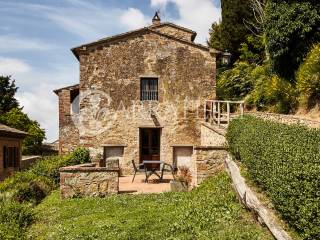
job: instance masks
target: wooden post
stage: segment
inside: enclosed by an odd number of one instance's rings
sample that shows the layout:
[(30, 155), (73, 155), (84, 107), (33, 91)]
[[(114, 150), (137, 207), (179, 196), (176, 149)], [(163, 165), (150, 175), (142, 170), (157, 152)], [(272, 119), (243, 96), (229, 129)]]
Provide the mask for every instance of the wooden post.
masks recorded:
[(220, 117), (221, 119), (220, 107), (220, 103), (218, 100), (218, 126), (220, 126), (220, 119), (221, 121)]
[(211, 103), (211, 114), (210, 112), (211, 116), (210, 114), (211, 120), (211, 125), (214, 121), (215, 115), (215, 103), (213, 100)]
[(240, 107), (240, 113), (242, 117), (244, 113), (244, 111), (243, 102), (242, 104), (241, 102)]
[(228, 100), (227, 105), (227, 122), (229, 125), (230, 119), (230, 103)]

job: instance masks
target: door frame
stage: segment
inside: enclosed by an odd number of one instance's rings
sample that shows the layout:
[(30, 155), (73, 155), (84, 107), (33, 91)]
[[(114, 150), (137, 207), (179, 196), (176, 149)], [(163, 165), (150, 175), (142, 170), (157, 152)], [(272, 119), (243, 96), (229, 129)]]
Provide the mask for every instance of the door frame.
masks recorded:
[(139, 139), (139, 164), (142, 163), (142, 142), (141, 131), (144, 129), (159, 129), (159, 161), (161, 161), (161, 142), (162, 128), (164, 127), (149, 127), (145, 126), (147, 127), (139, 127), (138, 137)]

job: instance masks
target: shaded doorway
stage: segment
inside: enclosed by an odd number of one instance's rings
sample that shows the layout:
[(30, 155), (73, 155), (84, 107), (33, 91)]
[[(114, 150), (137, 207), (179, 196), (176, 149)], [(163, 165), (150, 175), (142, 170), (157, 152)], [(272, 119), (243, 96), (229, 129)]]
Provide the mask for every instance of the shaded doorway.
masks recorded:
[(140, 164), (144, 161), (160, 161), (160, 143), (161, 129), (159, 128), (140, 128), (140, 132), (139, 136), (140, 140)]

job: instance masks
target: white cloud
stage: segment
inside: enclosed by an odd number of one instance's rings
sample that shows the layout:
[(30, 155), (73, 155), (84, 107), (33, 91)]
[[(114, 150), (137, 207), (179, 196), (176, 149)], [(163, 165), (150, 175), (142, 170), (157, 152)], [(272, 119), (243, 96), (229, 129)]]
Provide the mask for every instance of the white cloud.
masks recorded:
[(129, 8), (129, 9), (122, 13), (121, 17), (120, 18), (120, 22), (129, 29), (133, 29), (138, 28), (145, 26), (149, 23), (149, 19), (146, 19), (145, 15), (138, 9), (134, 8)]
[[(184, 26), (190, 28), (198, 33), (196, 41), (201, 43), (205, 43), (208, 37), (209, 29), (212, 23), (219, 20), (221, 16), (221, 9), (215, 6), (213, 0), (151, 0), (151, 6), (156, 7), (162, 6), (166, 6), (170, 2), (176, 5), (179, 14), (179, 18), (175, 19), (168, 19), (171, 21), (179, 25)], [(161, 11), (165, 12), (165, 8)]]
[(41, 127), (45, 129), (47, 141), (52, 142), (58, 138), (58, 108), (57, 99), (50, 90), (51, 94), (47, 94), (49, 90), (53, 89), (53, 85), (43, 83), (36, 86), (31, 91), (19, 92), (16, 95), (16, 97), (19, 102), (22, 107), (23, 105), (23, 111), (28, 114), (29, 117), (38, 121)]
[(13, 74), (12, 78), (16, 80), (16, 84), (19, 88), (16, 96), (25, 113), (27, 113), (30, 118), (36, 120), (40, 123), (40, 126), (46, 130), (47, 141), (55, 141), (58, 137), (58, 97), (53, 92), (53, 90), (66, 86), (74, 84), (78, 82), (78, 69), (76, 65), (70, 64), (72, 65), (61, 64), (61, 67), (55, 67), (51, 69), (42, 70), (40, 69), (34, 68), (29, 72)]
[(171, 0), (151, 0), (151, 6), (154, 7), (158, 7), (162, 8), (166, 7), (167, 3)]
[(67, 0), (68, 4), (61, 7), (47, 6), (39, 4), (19, 4), (20, 8), (27, 9), (52, 22), (68, 32), (81, 37), (86, 41), (89, 41), (109, 35), (122, 32), (146, 25), (147, 21), (146, 18), (142, 12), (136, 8), (122, 9), (114, 7), (106, 8), (88, 1), (76, 0)]
[(49, 44), (37, 39), (22, 38), (22, 37), (4, 35), (0, 36), (0, 52), (12, 52), (30, 50), (50, 50), (55, 48), (56, 46)]
[(0, 75), (11, 75), (19, 73), (25, 73), (31, 71), (31, 66), (28, 65), (28, 64), (21, 60), (12, 58), (4, 58), (0, 57)]

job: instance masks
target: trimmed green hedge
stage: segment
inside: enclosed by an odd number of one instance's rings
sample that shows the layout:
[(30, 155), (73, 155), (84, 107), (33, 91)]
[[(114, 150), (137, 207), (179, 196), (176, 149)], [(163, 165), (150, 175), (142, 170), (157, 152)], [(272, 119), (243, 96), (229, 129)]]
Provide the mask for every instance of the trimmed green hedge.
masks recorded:
[(266, 192), (273, 202), (275, 207), (289, 224), (295, 228), (304, 239), (320, 239), (320, 130), (310, 129), (297, 125), (287, 125), (259, 119), (249, 116), (236, 119), (231, 122), (228, 128), (227, 137), (231, 153), (244, 163), (247, 168), (251, 178)]

